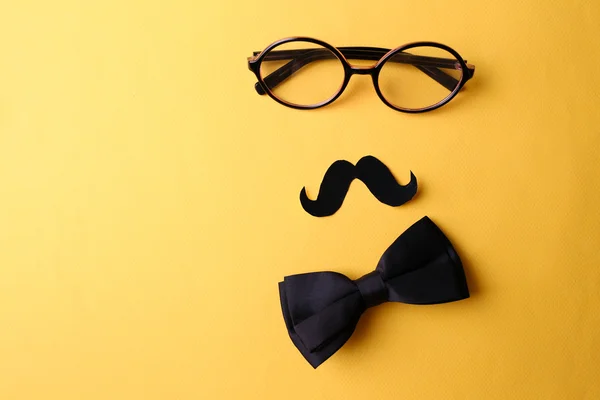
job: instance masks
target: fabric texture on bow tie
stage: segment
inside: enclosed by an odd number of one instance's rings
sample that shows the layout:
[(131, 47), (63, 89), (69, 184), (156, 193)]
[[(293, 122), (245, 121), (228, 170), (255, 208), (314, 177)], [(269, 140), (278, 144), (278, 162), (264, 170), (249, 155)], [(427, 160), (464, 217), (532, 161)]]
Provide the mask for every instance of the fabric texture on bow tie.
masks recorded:
[(281, 305), (286, 326), (292, 341), (309, 363), (316, 368), (338, 350), (351, 336), (361, 315), (366, 309), (388, 301), (412, 304), (436, 304), (460, 300), (470, 297), (462, 264), (458, 255), (445, 235), (428, 217), (424, 217), (401, 234), (383, 254), (375, 270), (354, 281), (339, 273), (328, 271), (287, 276), (279, 285)]

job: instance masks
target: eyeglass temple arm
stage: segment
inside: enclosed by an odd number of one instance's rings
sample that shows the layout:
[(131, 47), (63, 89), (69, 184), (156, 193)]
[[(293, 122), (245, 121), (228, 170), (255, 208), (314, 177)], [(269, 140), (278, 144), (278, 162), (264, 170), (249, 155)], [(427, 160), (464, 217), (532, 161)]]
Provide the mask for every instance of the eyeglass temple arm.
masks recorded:
[[(264, 78), (265, 84), (270, 88), (274, 88), (302, 67), (314, 61), (335, 58), (333, 54), (327, 50), (321, 49), (296, 49), (294, 50), (283, 50), (270, 52), (264, 60), (271, 61), (292, 59), (290, 61)], [(446, 88), (451, 91), (455, 89), (458, 83), (456, 79), (438, 68), (444, 68), (455, 69), (456, 60), (452, 59), (424, 56), (414, 55), (404, 52), (394, 54), (390, 61), (413, 65)], [(382, 57), (389, 52), (389, 49), (366, 47), (340, 47), (340, 51), (346, 58), (378, 61)], [(466, 80), (473, 76), (475, 67), (467, 63)], [(266, 93), (258, 81), (255, 85), (256, 91), (261, 95)], [(255, 57), (261, 52), (254, 52)]]

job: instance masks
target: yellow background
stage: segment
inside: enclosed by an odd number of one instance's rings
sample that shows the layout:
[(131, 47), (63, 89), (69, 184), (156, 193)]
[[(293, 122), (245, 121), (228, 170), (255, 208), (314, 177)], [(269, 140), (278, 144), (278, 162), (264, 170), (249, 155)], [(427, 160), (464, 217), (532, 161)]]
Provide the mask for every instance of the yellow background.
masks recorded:
[[(0, 10), (0, 399), (600, 399), (600, 109), (600, 3), (596, 1), (317, 1), (207, 2), (199, 1), (3, 1)], [(381, 253), (407, 226), (428, 214), (452, 240), (464, 262), (472, 297), (466, 301), (427, 307), (388, 303), (366, 312), (350, 342), (314, 371), (290, 342), (281, 314), (276, 283), (286, 274), (332, 269), (356, 278), (373, 269)], [(377, 98), (369, 78), (355, 75), (342, 99), (319, 111), (295, 111), (254, 93), (254, 77), (246, 68), (247, 55), (291, 34), (313, 36), (337, 45), (394, 47), (410, 41), (433, 40), (448, 44), (477, 67), (475, 77), (451, 104), (428, 114), (410, 115), (392, 111)], [(367, 153), (379, 157), (404, 184), (411, 169), (419, 178), (419, 195), (404, 206), (393, 209), (376, 201), (361, 182), (354, 182), (343, 206), (333, 217), (317, 219), (304, 212), (297, 197), (303, 185), (314, 196), (325, 170), (337, 158), (355, 162)]]

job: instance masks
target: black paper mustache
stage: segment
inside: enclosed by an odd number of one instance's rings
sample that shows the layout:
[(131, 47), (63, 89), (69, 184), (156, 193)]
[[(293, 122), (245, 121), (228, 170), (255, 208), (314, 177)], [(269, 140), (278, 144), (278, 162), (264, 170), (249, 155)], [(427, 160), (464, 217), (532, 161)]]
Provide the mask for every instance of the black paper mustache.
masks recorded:
[(411, 170), (411, 178), (409, 183), (403, 186), (398, 183), (386, 165), (373, 156), (365, 156), (358, 161), (356, 166), (345, 160), (335, 161), (326, 172), (320, 187), (318, 196), (316, 200), (310, 200), (307, 196), (305, 188), (300, 191), (300, 201), (305, 211), (314, 216), (318, 217), (329, 216), (335, 213), (342, 205), (351, 183), (355, 179), (361, 180), (379, 201), (390, 206), (399, 206), (410, 200), (417, 193), (417, 179)]

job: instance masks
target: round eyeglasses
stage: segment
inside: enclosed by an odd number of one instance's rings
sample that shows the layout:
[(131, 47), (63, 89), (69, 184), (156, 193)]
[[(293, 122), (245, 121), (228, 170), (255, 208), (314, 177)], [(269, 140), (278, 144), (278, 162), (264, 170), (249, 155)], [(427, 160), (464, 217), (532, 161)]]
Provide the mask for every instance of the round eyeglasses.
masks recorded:
[[(316, 109), (332, 103), (342, 94), (353, 74), (371, 76), (377, 95), (388, 106), (401, 112), (416, 113), (429, 111), (440, 107), (454, 98), (468, 80), (473, 77), (475, 69), (474, 65), (468, 64), (456, 51), (445, 45), (433, 42), (415, 42), (392, 49), (369, 47), (334, 47), (322, 41), (306, 37), (291, 37), (274, 42), (261, 52), (254, 52), (253, 56), (248, 58), (248, 67), (256, 76), (258, 81), (255, 85), (256, 91), (262, 95), (266, 94), (281, 104), (298, 109)], [(377, 61), (373, 66), (351, 65), (348, 60), (358, 60)]]

